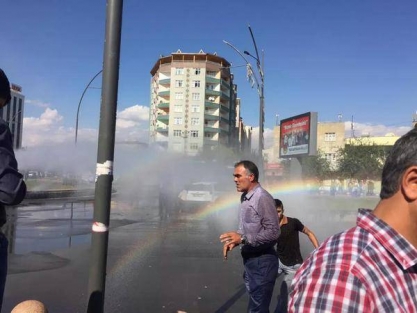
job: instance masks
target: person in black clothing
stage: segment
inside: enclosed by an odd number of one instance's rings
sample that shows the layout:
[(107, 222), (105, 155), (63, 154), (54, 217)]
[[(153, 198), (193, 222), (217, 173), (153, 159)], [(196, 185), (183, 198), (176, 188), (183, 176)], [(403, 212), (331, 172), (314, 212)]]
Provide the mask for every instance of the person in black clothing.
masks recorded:
[(280, 295), (277, 307), (275, 311), (276, 313), (287, 312), (287, 307), (290, 291), (289, 292), (292, 280), (297, 270), (303, 262), (303, 260), (300, 249), (299, 236), (299, 232), (301, 232), (308, 236), (314, 248), (318, 248), (319, 244), (317, 239), (314, 233), (301, 223), (298, 219), (285, 216), (284, 213), (284, 206), (281, 200), (277, 199), (274, 199), (279, 219), (279, 223), (281, 231), (281, 234), (277, 241), (277, 252), (279, 264), (278, 273), (278, 277), (282, 276), (282, 282), (280, 291)]
[[(14, 153), (11, 133), (8, 124), (0, 117), (0, 228), (7, 222), (6, 215), (5, 205), (17, 205), (23, 200), (26, 194), (26, 185), (21, 174), (18, 171), (18, 165)], [(0, 230), (0, 312), (1, 310), (6, 280), (7, 270), (8, 240)], [(0, 108), (2, 108), (8, 104), (11, 99), (10, 84), (8, 79), (3, 70), (0, 68)]]

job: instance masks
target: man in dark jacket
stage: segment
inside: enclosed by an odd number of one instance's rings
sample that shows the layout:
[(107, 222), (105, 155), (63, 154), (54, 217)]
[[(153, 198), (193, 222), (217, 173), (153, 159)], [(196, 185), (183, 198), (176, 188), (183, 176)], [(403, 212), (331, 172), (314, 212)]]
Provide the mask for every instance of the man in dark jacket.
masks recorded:
[[(11, 133), (8, 124), (0, 117), (0, 228), (6, 223), (6, 214), (5, 205), (17, 205), (23, 200), (26, 194), (26, 185), (21, 174), (18, 171), (18, 165), (14, 153)], [(7, 239), (4, 234), (0, 230), (0, 312), (2, 305), (7, 272), (7, 265), (8, 243)], [(0, 108), (4, 107), (9, 103), (11, 99), (10, 84), (8, 79), (2, 69), (0, 69)]]

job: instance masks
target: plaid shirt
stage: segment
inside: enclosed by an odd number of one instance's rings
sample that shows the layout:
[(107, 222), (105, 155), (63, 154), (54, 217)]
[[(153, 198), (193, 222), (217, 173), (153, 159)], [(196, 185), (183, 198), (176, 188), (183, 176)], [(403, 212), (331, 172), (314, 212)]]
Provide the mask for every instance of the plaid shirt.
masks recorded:
[(396, 231), (375, 216), (369, 210), (359, 209), (356, 227), (331, 237), (324, 242), (303, 264), (297, 272), (292, 284), (292, 291), (288, 312), (363, 312), (410, 313), (417, 312), (417, 249)]

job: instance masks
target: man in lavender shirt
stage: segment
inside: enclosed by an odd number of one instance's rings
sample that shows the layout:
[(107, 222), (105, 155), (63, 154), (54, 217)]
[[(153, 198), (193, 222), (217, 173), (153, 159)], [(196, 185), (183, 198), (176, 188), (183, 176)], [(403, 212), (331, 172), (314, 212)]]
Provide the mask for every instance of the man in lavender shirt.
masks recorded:
[(240, 215), (239, 230), (225, 233), (220, 236), (220, 241), (224, 243), (223, 250), (223, 256), (227, 260), (227, 253), (237, 246), (241, 245), (241, 254), (243, 259), (244, 269), (243, 275), (245, 283), (249, 296), (248, 312), (253, 313), (262, 313), (269, 312), (269, 307), (278, 270), (278, 261), (274, 245), (275, 245), (280, 233), (278, 217), (276, 213), (274, 198), (265, 190), (261, 186), (258, 181), (259, 175), (259, 171), (257, 167), (253, 162), (244, 160), (236, 163), (233, 176), (236, 186), (238, 192), (242, 192), (240, 210)]

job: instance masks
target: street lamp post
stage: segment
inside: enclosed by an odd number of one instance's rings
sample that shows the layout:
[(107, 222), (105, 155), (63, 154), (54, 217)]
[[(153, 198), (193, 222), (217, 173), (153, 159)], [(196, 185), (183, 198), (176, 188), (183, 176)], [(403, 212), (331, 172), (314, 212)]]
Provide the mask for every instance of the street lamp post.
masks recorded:
[(261, 164), (258, 164), (263, 167), (263, 157), (262, 153), (264, 146), (264, 83), (264, 54), (262, 50), (262, 60), (260, 59), (255, 39), (250, 25), (248, 26), (254, 46), (256, 54), (256, 56), (254, 56), (250, 53), (248, 51), (244, 51), (244, 54), (249, 56), (256, 60), (256, 66), (258, 71), (259, 79), (254, 75), (252, 65), (240, 51), (230, 43), (224, 40), (222, 41), (232, 48), (245, 60), (247, 67), (247, 71), (248, 79), (253, 82), (252, 77), (256, 84), (259, 97), (259, 146), (258, 151)]
[[(12, 118), (8, 121), (8, 125), (11, 132), (13, 144), (13, 147), (18, 139), (19, 141), (19, 138), (16, 139), (15, 136), (14, 128), (16, 118), (19, 117), (18, 119), (20, 120), (20, 115), (22, 112), (22, 110), (20, 110), (14, 114)], [(19, 144), (16, 144), (15, 150), (19, 148)]]
[(76, 118), (75, 135), (75, 144), (77, 144), (78, 133), (78, 129), (79, 113), (81, 104), (84, 96), (87, 90), (91, 84), (99, 74), (101, 74), (103, 70), (101, 69), (90, 81), (85, 88), (83, 92), (79, 101), (78, 107), (77, 110)]

